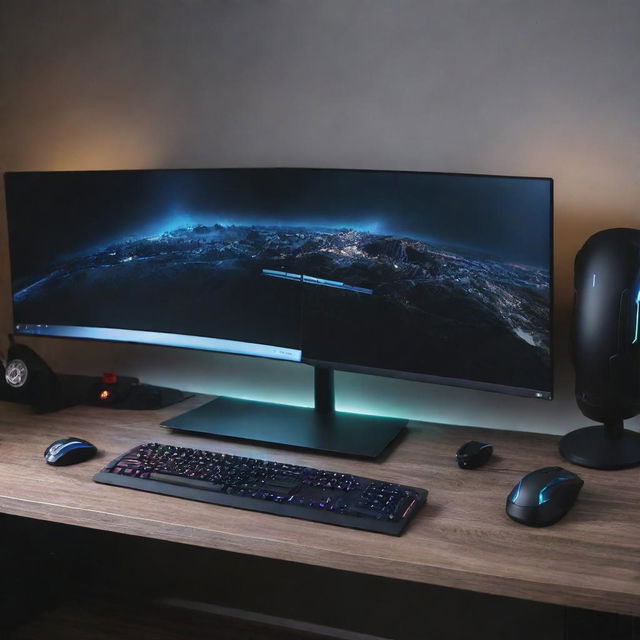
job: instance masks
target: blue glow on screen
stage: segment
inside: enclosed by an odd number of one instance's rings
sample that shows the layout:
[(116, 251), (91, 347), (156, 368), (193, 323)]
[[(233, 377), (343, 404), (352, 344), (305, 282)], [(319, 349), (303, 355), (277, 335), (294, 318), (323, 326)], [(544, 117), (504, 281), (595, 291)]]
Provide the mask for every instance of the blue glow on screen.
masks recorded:
[[(352, 218), (344, 216), (339, 219), (328, 220), (325, 213), (322, 216), (302, 213), (293, 220), (284, 220), (276, 215), (269, 216), (257, 212), (253, 215), (249, 212), (239, 213), (222, 209), (199, 210), (179, 207), (157, 212), (153, 220), (141, 225), (123, 229), (119, 234), (104, 239), (101, 244), (79, 249), (78, 256), (88, 251), (92, 252), (115, 243), (157, 238), (166, 233), (171, 233), (181, 229), (189, 229), (201, 225), (209, 227), (217, 225), (227, 228), (238, 226), (276, 227), (286, 229), (312, 229), (319, 233), (330, 233), (342, 230), (348, 230), (378, 234), (386, 234), (403, 235), (397, 231), (392, 230), (384, 221), (391, 213), (380, 213), (378, 217), (372, 217), (361, 213), (362, 219), (357, 215)], [(425, 239), (431, 241), (435, 239), (430, 237)]]
[(283, 347), (198, 336), (192, 336), (169, 333), (109, 328), (38, 324), (16, 324), (16, 333), (21, 334), (93, 339), (112, 341), (131, 342), (156, 345), (187, 348), (279, 359), (300, 362), (302, 355), (300, 350)]

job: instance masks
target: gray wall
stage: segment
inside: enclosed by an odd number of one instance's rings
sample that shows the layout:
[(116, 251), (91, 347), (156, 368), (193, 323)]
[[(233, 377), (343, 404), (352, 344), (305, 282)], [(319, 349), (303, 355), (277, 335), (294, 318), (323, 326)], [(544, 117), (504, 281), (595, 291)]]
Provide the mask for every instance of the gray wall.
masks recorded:
[[(640, 226), (640, 3), (628, 0), (0, 0), (2, 26), (0, 158), (1, 170), (43, 170), (276, 165), (452, 171), (551, 176), (556, 179), (556, 245), (557, 397), (550, 402), (351, 374), (337, 375), (339, 407), (437, 421), (562, 433), (586, 422), (573, 404), (566, 348), (573, 254), (592, 232), (610, 226)], [(303, 403), (311, 401), (311, 371), (304, 366), (186, 351), (136, 346), (36, 340), (30, 342), (60, 371), (93, 373), (111, 369), (187, 389)], [(2, 223), (0, 292), (2, 303), (0, 329), (6, 334), (10, 325), (6, 232)]]

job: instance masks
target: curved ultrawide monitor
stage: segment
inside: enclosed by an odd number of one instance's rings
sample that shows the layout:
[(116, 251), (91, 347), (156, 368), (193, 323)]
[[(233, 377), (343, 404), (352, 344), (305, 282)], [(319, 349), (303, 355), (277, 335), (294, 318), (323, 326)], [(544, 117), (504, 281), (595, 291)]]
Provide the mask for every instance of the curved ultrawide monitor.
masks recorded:
[(248, 169), (25, 172), (5, 174), (15, 333), (20, 334), (115, 340), (203, 349), (327, 365), (341, 369), (548, 398), (552, 390), (551, 343), (552, 185), (551, 179), (408, 172), (315, 169)]

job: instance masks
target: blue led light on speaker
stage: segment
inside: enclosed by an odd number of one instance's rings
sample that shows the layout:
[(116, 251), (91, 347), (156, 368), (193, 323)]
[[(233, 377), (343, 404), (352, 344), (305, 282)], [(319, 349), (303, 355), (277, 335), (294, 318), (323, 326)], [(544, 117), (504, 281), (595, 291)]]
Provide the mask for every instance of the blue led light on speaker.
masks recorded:
[(635, 302), (636, 306), (635, 332), (635, 335), (632, 344), (638, 343), (640, 323), (640, 289), (639, 287), (637, 294)]

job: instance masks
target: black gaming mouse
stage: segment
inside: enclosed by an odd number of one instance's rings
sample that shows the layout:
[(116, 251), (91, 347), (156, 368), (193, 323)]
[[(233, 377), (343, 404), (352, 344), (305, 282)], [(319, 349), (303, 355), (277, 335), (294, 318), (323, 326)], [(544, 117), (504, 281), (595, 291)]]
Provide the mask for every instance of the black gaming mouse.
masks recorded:
[(69, 437), (53, 442), (45, 451), (44, 455), (46, 463), (57, 466), (64, 466), (79, 463), (87, 460), (93, 457), (97, 452), (97, 448), (88, 441), (78, 438)]
[(512, 519), (525, 525), (541, 527), (553, 524), (562, 518), (574, 504), (584, 483), (579, 476), (561, 467), (546, 467), (531, 472), (523, 477), (514, 487), (507, 498), (506, 507), (506, 513)]
[(481, 466), (487, 462), (493, 453), (493, 448), (491, 444), (477, 441), (469, 441), (460, 447), (456, 455), (456, 459), (460, 468), (467, 469), (474, 469)]

